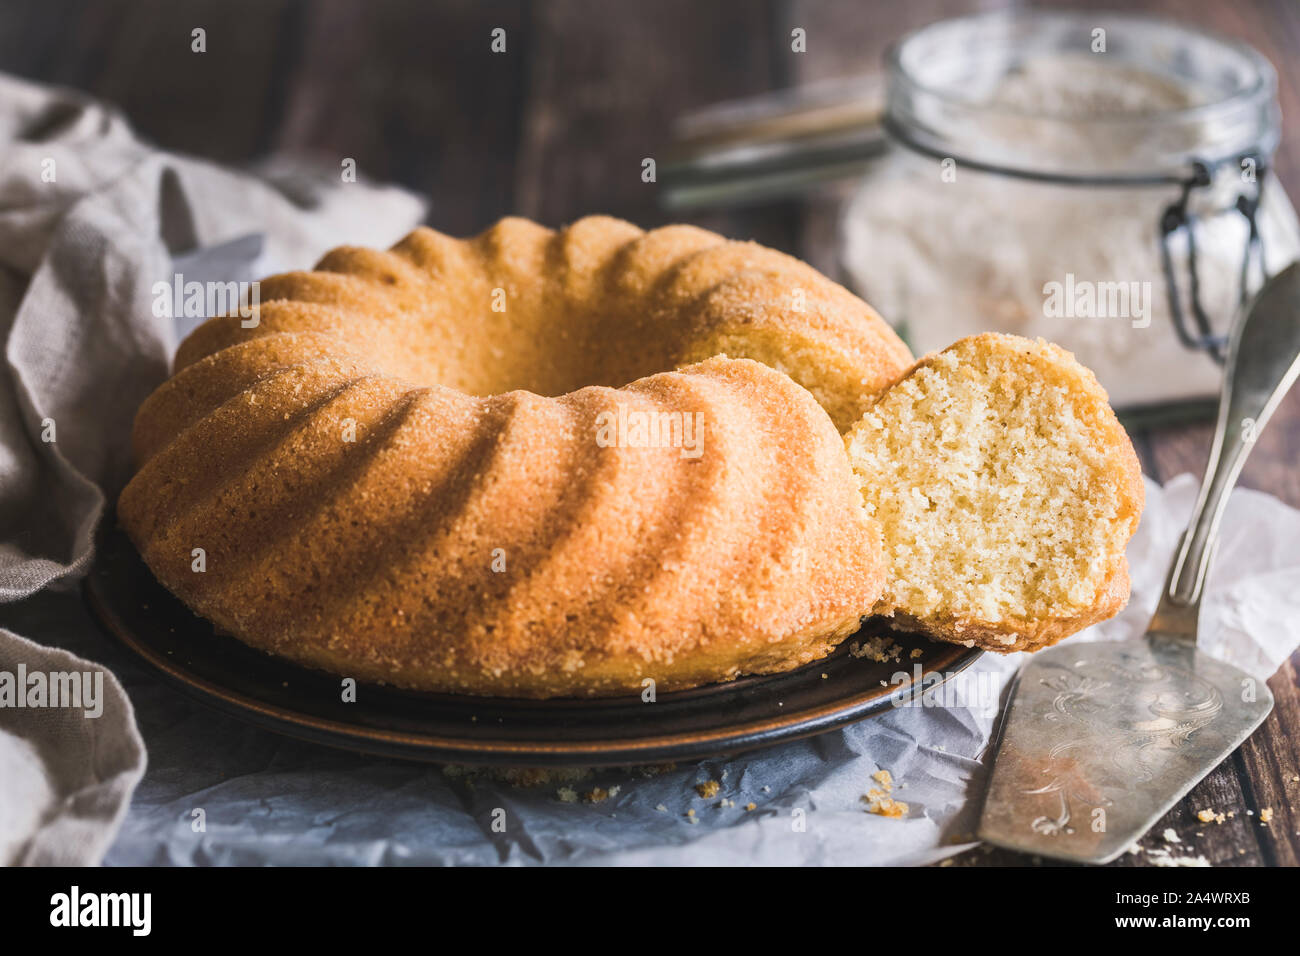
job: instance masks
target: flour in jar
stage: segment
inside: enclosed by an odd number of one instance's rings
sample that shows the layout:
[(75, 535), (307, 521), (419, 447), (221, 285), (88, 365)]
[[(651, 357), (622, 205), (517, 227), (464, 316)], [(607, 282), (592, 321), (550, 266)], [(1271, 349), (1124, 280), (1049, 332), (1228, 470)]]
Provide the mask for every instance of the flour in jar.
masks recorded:
[(1090, 54), (1065, 53), (1060, 55), (1034, 57), (998, 79), (986, 101), (991, 105), (1023, 114), (1083, 119), (1110, 115), (1141, 115), (1197, 105), (1205, 100), (1203, 93), (1161, 75), (1127, 65), (1109, 65)]
[[(953, 181), (943, 179), (939, 160), (898, 149), (873, 170), (848, 204), (843, 223), (843, 263), (857, 291), (904, 332), (917, 354), (944, 347), (962, 336), (992, 330), (1042, 337), (1066, 347), (1097, 373), (1118, 408), (1209, 396), (1218, 391), (1221, 370), (1206, 354), (1183, 348), (1175, 337), (1161, 261), (1159, 223), (1163, 211), (1177, 196), (1175, 187), (1067, 187), (956, 167)], [(1030, 60), (986, 92), (986, 101), (999, 107), (983, 132), (994, 139), (1026, 141), (1025, 151), (1078, 157), (1083, 151), (1101, 163), (1150, 148), (1152, 124), (1131, 121), (1108, 124), (1105, 138), (1059, 121), (1112, 116), (1142, 117), (1198, 103), (1198, 93), (1162, 76), (1125, 66), (1108, 66), (1076, 54)], [(1243, 187), (1236, 169), (1229, 169), (1210, 188), (1198, 191), (1194, 205), (1201, 300), (1217, 330), (1225, 330), (1238, 303), (1240, 272), (1249, 229), (1232, 205)], [(1258, 217), (1273, 270), (1300, 255), (1294, 211), (1278, 189)], [(1186, 237), (1176, 234), (1172, 252), (1186, 290)]]

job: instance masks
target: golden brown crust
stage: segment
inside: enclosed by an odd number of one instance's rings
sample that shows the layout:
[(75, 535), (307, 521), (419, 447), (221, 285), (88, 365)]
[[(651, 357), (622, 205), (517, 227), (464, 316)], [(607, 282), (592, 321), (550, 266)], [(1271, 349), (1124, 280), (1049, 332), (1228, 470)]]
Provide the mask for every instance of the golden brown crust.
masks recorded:
[(425, 384), (441, 384), (481, 396), (520, 388), (554, 397), (591, 384), (615, 386), (719, 354), (756, 360), (783, 371), (814, 393), (841, 430), (856, 420), (876, 392), (894, 382), (913, 358), (895, 332), (865, 303), (797, 259), (749, 242), (736, 242), (690, 226), (670, 226), (646, 232), (618, 219), (593, 215), (557, 232), (520, 218), (505, 218), (474, 239), (456, 240), (426, 228), (418, 229), (387, 252), (346, 247), (328, 253), (315, 271), (287, 273), (262, 280), (255, 326), (237, 316), (211, 318), (181, 343), (175, 363), (178, 370), (230, 345), (286, 331), (337, 334), (381, 371)]
[[(415, 390), (332, 358), (317, 359), (308, 340), (300, 357), (223, 401), (148, 460), (120, 498), (120, 518), (159, 579), (194, 609), (252, 646), (347, 676), (419, 689), (531, 697), (638, 692), (648, 677), (660, 691), (795, 667), (823, 656), (851, 631), (879, 594), (885, 571), (878, 530), (857, 505), (856, 489), (834, 427), (802, 388), (758, 363), (720, 358), (613, 389), (585, 389), (556, 400), (520, 393), (477, 399), (446, 389)], [(662, 410), (685, 404), (707, 416), (701, 457), (683, 458), (676, 449), (600, 447), (592, 441), (603, 412)], [(182, 400), (202, 390), (200, 379), (223, 378), (262, 342), (224, 351), (178, 375), (174, 391)], [(345, 421), (356, 423), (360, 445), (340, 442), (336, 429)], [(193, 548), (203, 548), (206, 568), (194, 573)], [(145, 415), (170, 415), (164, 395)], [(296, 343), (274, 342), (282, 355)]]
[[(827, 655), (877, 600), (886, 573), (878, 527), (865, 516), (838, 432), (810, 392), (757, 361), (721, 357), (667, 372), (706, 336), (723, 335), (743, 353), (745, 328), (785, 328), (803, 351), (870, 355), (859, 376), (883, 386), (911, 359), (871, 310), (793, 259), (684, 226), (644, 233), (629, 224), (593, 216), (560, 233), (509, 219), (464, 243), (421, 229), (387, 252), (343, 248), (324, 257), (319, 270), (266, 279), (256, 325), (246, 329), (236, 317), (209, 320), (180, 346), (176, 374), (141, 406), (133, 439), (140, 470), (119, 498), (119, 518), (159, 580), (202, 616), (254, 647), (335, 673), (423, 690), (531, 697), (639, 693), (648, 678), (662, 691), (795, 667)], [(702, 452), (597, 441), (598, 428), (627, 412), (703, 422)], [(815, 306), (803, 314), (755, 297), (803, 288)]]

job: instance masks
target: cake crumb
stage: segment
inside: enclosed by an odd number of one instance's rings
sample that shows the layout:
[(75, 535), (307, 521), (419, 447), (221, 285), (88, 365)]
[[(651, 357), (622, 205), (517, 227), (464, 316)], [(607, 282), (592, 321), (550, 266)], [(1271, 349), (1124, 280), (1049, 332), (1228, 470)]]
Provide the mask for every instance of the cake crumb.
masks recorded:
[(561, 787), (556, 791), (557, 795), (561, 802), (570, 803), (576, 803), (578, 799), (578, 794), (572, 787)]
[(887, 635), (881, 635), (868, 638), (862, 641), (853, 641), (849, 647), (849, 655), (856, 659), (867, 658), (878, 663), (897, 662), (901, 659), (902, 648)]
[(881, 785), (885, 791), (892, 791), (893, 779), (889, 770), (882, 769), (875, 772), (871, 778)]
[(892, 818), (900, 818), (906, 816), (909, 810), (908, 804), (893, 799), (884, 791), (877, 789), (872, 789), (860, 799), (867, 804), (867, 812), (877, 815)]
[(1271, 822), (1273, 815), (1273, 810), (1271, 807), (1261, 809), (1260, 814), (1260, 818), (1261, 824), (1267, 824)]
[(718, 781), (714, 780), (709, 780), (702, 783), (696, 784), (694, 788), (698, 795), (704, 799), (709, 799), (717, 795), (720, 789), (720, 785)]
[(1221, 824), (1226, 820), (1226, 815), (1222, 813), (1217, 813), (1213, 810), (1209, 809), (1204, 809), (1197, 812), (1197, 819), (1203, 823), (1214, 823)]
[(748, 813), (754, 811), (757, 807), (754, 802), (749, 802), (751, 803), (746, 804), (745, 809)]
[(1203, 855), (1195, 857), (1185, 856), (1174, 856), (1167, 847), (1160, 847), (1148, 851), (1147, 858), (1148, 862), (1158, 867), (1210, 867), (1210, 863)]
[(1182, 842), (1178, 834), (1171, 828), (1166, 828), (1163, 833), (1163, 839), (1168, 843), (1180, 843)]

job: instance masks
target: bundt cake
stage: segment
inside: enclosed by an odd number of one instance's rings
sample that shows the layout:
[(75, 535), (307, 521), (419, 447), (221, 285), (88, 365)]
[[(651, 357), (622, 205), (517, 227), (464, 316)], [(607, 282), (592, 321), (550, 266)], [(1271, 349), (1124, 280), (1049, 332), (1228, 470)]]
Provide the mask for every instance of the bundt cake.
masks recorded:
[(265, 279), (255, 322), (220, 316), (199, 327), (179, 348), (176, 374), (143, 403), (132, 439), (139, 469), (118, 500), (120, 521), (159, 580), (198, 613), (252, 646), (339, 674), (424, 690), (533, 697), (639, 692), (648, 678), (660, 691), (794, 667), (822, 656), (857, 625), (882, 592), (886, 567), (877, 524), (866, 515), (840, 434), (912, 361), (907, 349), (867, 306), (802, 263), (770, 250), (681, 225), (645, 232), (615, 219), (589, 217), (558, 233), (514, 218), (467, 242), (419, 229), (386, 253), (346, 247), (326, 255), (316, 270)]
[(845, 439), (868, 512), (881, 524), (890, 572), (876, 614), (893, 615), (895, 626), (947, 640), (1000, 651), (1036, 650), (1117, 613), (1128, 600), (1129, 584), (1124, 549), (1138, 522), (1145, 494), (1137, 457), (1094, 375), (1057, 346), (1009, 335), (987, 334), (964, 339), (919, 363), (899, 383), (885, 391)]
[(1116, 612), (1128, 597), (1124, 547), (1138, 520), (1143, 490), (1136, 457), (1094, 377), (1055, 346), (997, 334), (967, 339), (914, 365), (906, 347), (865, 304), (803, 264), (773, 251), (680, 225), (645, 232), (617, 220), (592, 216), (558, 233), (514, 218), (464, 242), (421, 228), (386, 253), (348, 247), (329, 253), (315, 270), (264, 279), (255, 317), (213, 317), (180, 345), (176, 373), (140, 407), (132, 439), (139, 470), (120, 496), (118, 518), (159, 580), (197, 612), (250, 645), (336, 674), (423, 690), (528, 697), (606, 695), (679, 689), (753, 673), (780, 672), (823, 657), (870, 612), (891, 616), (896, 626), (998, 651), (1036, 649)]

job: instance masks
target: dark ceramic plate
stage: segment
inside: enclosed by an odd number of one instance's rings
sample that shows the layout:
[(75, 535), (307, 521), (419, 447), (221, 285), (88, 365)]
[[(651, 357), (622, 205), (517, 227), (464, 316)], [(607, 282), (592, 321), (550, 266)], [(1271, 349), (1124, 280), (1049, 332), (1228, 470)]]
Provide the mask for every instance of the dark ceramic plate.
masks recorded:
[[(321, 744), (382, 755), (442, 762), (528, 766), (630, 765), (695, 759), (740, 751), (822, 732), (884, 711), (911, 696), (918, 672), (929, 686), (953, 676), (980, 655), (976, 650), (896, 634), (901, 663), (878, 663), (848, 654), (849, 639), (830, 657), (792, 672), (660, 695), (655, 703), (643, 703), (640, 697), (540, 701), (417, 693), (376, 685), (360, 685), (355, 703), (343, 703), (339, 678), (281, 661), (220, 634), (159, 585), (111, 514), (101, 523), (96, 564), (84, 587), (92, 612), (110, 633), (178, 689), (226, 713), (274, 731)], [(908, 674), (906, 682), (890, 683), (899, 671)], [(868, 625), (857, 637), (879, 633)]]

